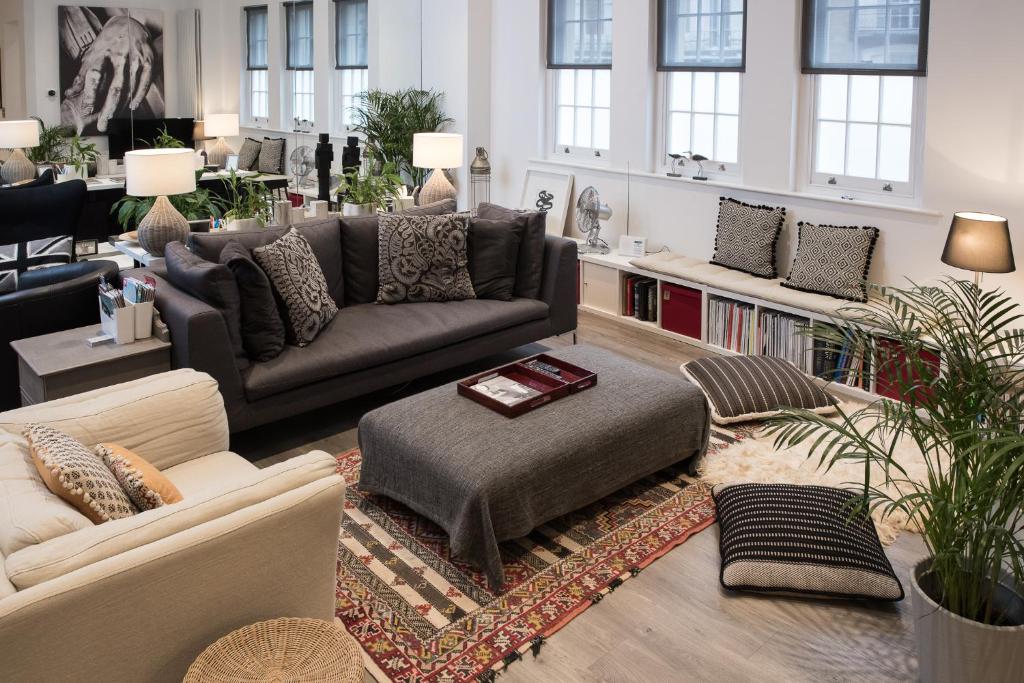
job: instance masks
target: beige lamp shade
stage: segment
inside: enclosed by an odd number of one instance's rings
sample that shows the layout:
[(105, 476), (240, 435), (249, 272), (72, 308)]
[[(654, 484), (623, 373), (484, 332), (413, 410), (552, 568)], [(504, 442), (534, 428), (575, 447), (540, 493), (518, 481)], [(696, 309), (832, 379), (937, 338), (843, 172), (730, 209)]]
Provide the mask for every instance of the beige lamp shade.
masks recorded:
[(239, 118), (238, 114), (208, 114), (203, 120), (205, 136), (209, 138), (230, 137), (239, 136)]
[(148, 197), (166, 196), (189, 193), (196, 189), (194, 151), (190, 149), (149, 149), (126, 152), (125, 157), (126, 193), (133, 196)]
[(39, 146), (39, 122), (33, 119), (25, 120), (0, 121), (0, 148), (9, 149), (21, 149)]
[(418, 168), (439, 169), (459, 168), (464, 165), (463, 152), (463, 136), (459, 134), (437, 133), (416, 133), (413, 139), (413, 166)]
[(942, 263), (978, 273), (1007, 273), (1016, 271), (1007, 219), (991, 214), (972, 212), (959, 212), (954, 215), (942, 256)]

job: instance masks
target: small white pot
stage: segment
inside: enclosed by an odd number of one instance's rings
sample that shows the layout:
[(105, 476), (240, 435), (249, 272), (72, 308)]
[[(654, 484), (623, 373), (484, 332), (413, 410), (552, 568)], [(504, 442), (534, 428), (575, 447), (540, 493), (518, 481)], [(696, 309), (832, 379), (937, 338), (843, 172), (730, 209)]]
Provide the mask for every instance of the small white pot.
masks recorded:
[(264, 227), (262, 221), (257, 218), (250, 218), (246, 219), (233, 219), (228, 221), (225, 228), (228, 231), (255, 231), (262, 230)]
[(345, 202), (343, 205), (342, 215), (348, 217), (371, 216), (375, 214), (375, 205), (371, 203), (363, 204), (353, 204)]

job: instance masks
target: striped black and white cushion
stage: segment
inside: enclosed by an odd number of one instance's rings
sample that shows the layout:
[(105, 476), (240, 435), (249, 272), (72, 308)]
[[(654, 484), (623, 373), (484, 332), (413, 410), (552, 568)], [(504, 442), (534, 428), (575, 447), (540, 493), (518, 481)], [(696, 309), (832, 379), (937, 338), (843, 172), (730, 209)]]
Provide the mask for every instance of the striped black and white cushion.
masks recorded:
[(726, 589), (889, 601), (903, 600), (904, 591), (884, 552), (870, 517), (855, 507), (857, 495), (849, 491), (829, 487), (780, 484), (738, 484), (717, 489), (714, 494), (720, 528), (721, 583)]
[(701, 389), (709, 402), (713, 421), (719, 425), (772, 417), (787, 408), (799, 408), (822, 414), (832, 413), (835, 409), (835, 401), (805, 374), (789, 361), (765, 356), (702, 357), (681, 366), (682, 373)]

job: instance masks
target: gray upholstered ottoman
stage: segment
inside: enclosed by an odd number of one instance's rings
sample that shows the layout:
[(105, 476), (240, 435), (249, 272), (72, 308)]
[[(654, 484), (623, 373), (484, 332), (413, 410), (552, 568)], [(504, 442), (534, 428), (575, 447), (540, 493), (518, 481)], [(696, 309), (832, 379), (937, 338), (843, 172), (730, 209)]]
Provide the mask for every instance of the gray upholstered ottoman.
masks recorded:
[(598, 374), (597, 386), (511, 420), (457, 393), (452, 383), (385, 406), (364, 416), (358, 426), (363, 459), (359, 488), (398, 500), (447, 530), (453, 554), (482, 568), (495, 588), (504, 582), (498, 542), (522, 537), (541, 524), (591, 503), (639, 479), (684, 459), (702, 455), (710, 437), (709, 413), (703, 394), (680, 375), (666, 373), (594, 347), (578, 346), (551, 354)]

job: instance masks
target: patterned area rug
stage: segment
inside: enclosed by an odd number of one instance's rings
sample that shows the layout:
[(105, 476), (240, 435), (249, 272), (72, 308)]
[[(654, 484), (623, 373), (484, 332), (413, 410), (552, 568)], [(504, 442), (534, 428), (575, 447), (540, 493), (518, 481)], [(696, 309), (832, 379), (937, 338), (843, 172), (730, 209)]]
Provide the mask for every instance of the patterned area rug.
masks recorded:
[[(499, 594), (491, 591), (483, 574), (451, 556), (445, 531), (402, 505), (385, 497), (365, 494), (357, 489), (361, 458), (358, 449), (338, 455), (339, 471), (349, 484), (339, 554), (336, 615), (372, 659), (371, 671), (378, 680), (459, 682), (491, 679), (495, 673), (533, 649), (536, 654), (545, 639), (646, 566), (714, 522), (714, 508), (709, 486), (687, 477), (679, 465), (646, 478), (590, 506), (543, 526), (524, 538), (501, 544), (507, 585)], [(715, 430), (710, 449), (714, 451), (735, 443), (740, 434)]]

